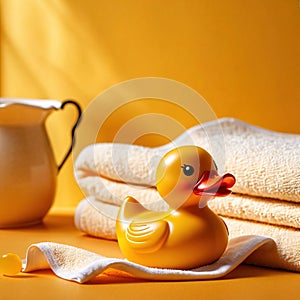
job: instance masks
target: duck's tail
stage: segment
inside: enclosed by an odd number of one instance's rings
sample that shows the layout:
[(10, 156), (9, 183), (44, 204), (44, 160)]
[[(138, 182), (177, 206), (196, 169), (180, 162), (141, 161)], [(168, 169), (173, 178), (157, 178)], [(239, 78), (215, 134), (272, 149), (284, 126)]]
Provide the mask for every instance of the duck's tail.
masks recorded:
[(148, 211), (145, 207), (140, 204), (136, 199), (130, 196), (127, 196), (124, 200), (119, 210), (118, 217), (118, 221), (127, 223), (131, 222), (134, 217), (141, 213)]

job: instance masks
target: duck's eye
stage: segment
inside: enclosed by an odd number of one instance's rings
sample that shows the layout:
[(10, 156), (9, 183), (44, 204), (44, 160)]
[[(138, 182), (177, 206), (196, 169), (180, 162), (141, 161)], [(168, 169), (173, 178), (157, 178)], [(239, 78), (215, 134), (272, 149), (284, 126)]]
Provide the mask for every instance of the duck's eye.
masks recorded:
[(192, 166), (184, 164), (184, 165), (180, 167), (182, 168), (184, 173), (186, 176), (190, 176), (194, 174), (194, 168)]

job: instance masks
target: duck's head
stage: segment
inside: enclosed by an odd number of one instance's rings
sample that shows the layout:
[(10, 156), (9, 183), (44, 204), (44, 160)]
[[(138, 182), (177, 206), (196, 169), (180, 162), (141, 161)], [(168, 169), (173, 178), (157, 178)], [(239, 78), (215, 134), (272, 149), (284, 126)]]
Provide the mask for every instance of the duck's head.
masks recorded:
[(158, 166), (156, 174), (156, 182), (157, 190), (163, 198), (172, 208), (176, 209), (180, 207), (196, 206), (201, 207), (206, 207), (207, 201), (216, 196), (227, 196), (232, 191), (228, 190), (235, 184), (235, 180), (234, 176), (228, 173), (222, 176), (218, 174), (216, 165), (210, 154), (202, 148), (194, 146), (182, 146), (169, 151), (161, 160)]

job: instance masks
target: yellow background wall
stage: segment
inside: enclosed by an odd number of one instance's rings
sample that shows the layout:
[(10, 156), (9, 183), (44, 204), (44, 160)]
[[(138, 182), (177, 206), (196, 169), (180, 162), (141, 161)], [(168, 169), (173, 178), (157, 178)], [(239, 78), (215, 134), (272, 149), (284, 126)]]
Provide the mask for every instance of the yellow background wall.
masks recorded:
[[(1, 48), (0, 91), (2, 97), (24, 97), (57, 99), (74, 98), (85, 108), (92, 99), (111, 85), (133, 78), (149, 76), (170, 78), (184, 83), (196, 90), (207, 100), (218, 117), (234, 117), (259, 126), (282, 132), (300, 133), (300, 9), (298, 0), (184, 0), (121, 1), (81, 0), (1, 0)], [(61, 157), (69, 141), (68, 132), (74, 115), (69, 108), (66, 112), (56, 114), (50, 117), (48, 125), (56, 156)], [(59, 175), (56, 206), (76, 205), (82, 196), (72, 177), (72, 160), (70, 159)], [(113, 123), (108, 128), (107, 139), (118, 125)], [(146, 108), (136, 107), (137, 114)]]

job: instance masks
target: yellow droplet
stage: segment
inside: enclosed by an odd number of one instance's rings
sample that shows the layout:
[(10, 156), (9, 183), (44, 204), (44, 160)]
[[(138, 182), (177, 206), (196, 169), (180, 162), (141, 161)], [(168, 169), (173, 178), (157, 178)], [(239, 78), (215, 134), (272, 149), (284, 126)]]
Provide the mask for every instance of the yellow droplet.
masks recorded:
[(21, 271), (22, 267), (22, 261), (18, 255), (12, 253), (8, 253), (3, 255), (0, 257), (0, 274), (6, 275), (10, 276), (15, 275)]

